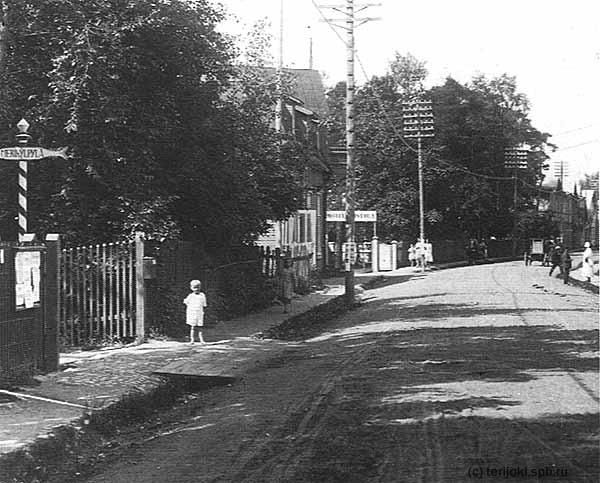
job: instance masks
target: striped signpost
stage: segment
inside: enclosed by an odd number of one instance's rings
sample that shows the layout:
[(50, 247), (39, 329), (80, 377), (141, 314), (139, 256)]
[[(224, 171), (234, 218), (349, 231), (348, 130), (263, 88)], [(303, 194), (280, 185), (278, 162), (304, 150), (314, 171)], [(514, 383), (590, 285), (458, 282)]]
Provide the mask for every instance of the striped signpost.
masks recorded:
[(21, 119), (17, 125), (18, 133), (16, 136), (19, 146), (15, 147), (0, 148), (0, 160), (19, 161), (18, 174), (18, 240), (23, 242), (24, 236), (28, 231), (27, 220), (27, 185), (28, 161), (35, 161), (50, 157), (60, 157), (67, 160), (66, 148), (62, 148), (58, 150), (53, 150), (37, 147), (28, 147), (27, 145), (31, 137), (27, 132), (30, 126), (26, 119)]

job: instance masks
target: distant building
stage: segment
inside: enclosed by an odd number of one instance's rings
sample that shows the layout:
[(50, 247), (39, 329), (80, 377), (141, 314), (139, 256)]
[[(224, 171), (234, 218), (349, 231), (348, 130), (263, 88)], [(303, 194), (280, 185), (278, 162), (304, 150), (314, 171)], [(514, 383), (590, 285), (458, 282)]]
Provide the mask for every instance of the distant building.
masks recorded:
[(538, 202), (538, 211), (549, 213), (558, 224), (561, 238), (564, 244), (571, 248), (578, 248), (582, 246), (584, 241), (584, 230), (586, 223), (587, 216), (586, 203), (585, 199), (575, 194), (567, 193), (563, 191), (548, 190), (541, 193)]
[(586, 210), (586, 217), (584, 225), (583, 234), (584, 241), (590, 241), (595, 248), (599, 247), (600, 241), (599, 216), (599, 193), (597, 188), (595, 189), (581, 189), (581, 197), (585, 200)]
[(327, 130), (323, 122), (328, 114), (325, 92), (320, 72), (310, 69), (286, 69), (285, 73), (293, 77), (293, 93), (284, 96), (281, 120), (283, 132), (291, 133), (296, 140), (304, 140), (311, 149), (310, 159), (305, 167), (305, 187), (303, 207), (287, 220), (272, 222), (269, 232), (258, 239), (257, 244), (291, 251), (294, 254), (304, 252), (313, 254), (313, 265), (322, 269), (325, 260), (326, 187), (330, 172), (328, 164)]

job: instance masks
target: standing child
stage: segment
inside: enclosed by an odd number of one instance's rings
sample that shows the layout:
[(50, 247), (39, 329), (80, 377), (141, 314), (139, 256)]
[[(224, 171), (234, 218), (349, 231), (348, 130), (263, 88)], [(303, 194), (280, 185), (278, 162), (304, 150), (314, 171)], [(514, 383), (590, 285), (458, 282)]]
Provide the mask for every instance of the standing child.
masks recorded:
[(283, 305), (283, 312), (288, 314), (288, 309), (291, 303), (294, 292), (295, 276), (291, 261), (286, 258), (283, 263), (283, 267), (280, 274), (280, 299)]
[(201, 344), (205, 343), (202, 332), (204, 313), (204, 309), (207, 305), (205, 294), (201, 292), (201, 282), (198, 280), (192, 280), (190, 283), (190, 288), (192, 292), (184, 299), (183, 303), (187, 306), (186, 313), (186, 322), (190, 327), (190, 343), (195, 343), (195, 331), (198, 330), (198, 339)]

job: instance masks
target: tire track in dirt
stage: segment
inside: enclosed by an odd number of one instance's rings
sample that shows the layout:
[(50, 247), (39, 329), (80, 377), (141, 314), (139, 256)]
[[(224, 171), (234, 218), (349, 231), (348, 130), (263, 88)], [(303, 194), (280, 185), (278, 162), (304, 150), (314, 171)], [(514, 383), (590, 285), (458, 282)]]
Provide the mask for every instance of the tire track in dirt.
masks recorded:
[[(529, 439), (554, 457), (563, 462), (577, 473), (582, 470), (580, 465), (573, 461), (568, 457), (558, 452), (547, 444), (521, 422), (514, 420), (513, 422), (523, 433), (527, 435)], [(497, 286), (511, 295), (516, 312), (525, 327), (532, 327), (523, 314), (523, 310), (520, 305), (515, 291), (500, 282), (496, 274), (499, 268), (494, 266), (491, 271), (491, 278)], [(569, 376), (580, 388), (587, 396), (598, 402), (598, 398), (592, 389), (585, 384), (569, 370), (566, 371)], [(582, 340), (576, 336), (570, 329), (564, 328), (575, 340)], [(584, 481), (593, 481), (587, 473), (583, 473)]]
[[(341, 363), (336, 365), (335, 370), (326, 375), (324, 380), (304, 398), (287, 411), (291, 414), (275, 429), (283, 433), (287, 427), (291, 426), (282, 442), (287, 445), (283, 450), (273, 452), (272, 447), (276, 441), (266, 440), (250, 449), (246, 446), (239, 451), (234, 459), (239, 462), (232, 467), (230, 472), (233, 476), (227, 480), (232, 482), (255, 481), (287, 481), (292, 473), (299, 465), (300, 461), (312, 451), (312, 444), (321, 432), (328, 415), (333, 409), (329, 403), (343, 372), (359, 364), (372, 352), (378, 349), (371, 346), (367, 346), (361, 349), (352, 351)], [(295, 415), (304, 410), (305, 414), (298, 422), (294, 421)], [(259, 430), (255, 436), (259, 435), (263, 430)], [(222, 481), (221, 477), (212, 481)]]
[[(498, 268), (494, 267), (491, 272), (492, 279), (499, 287), (508, 292), (511, 296), (518, 316), (526, 327), (531, 327), (524, 315), (517, 298), (517, 292), (506, 286), (501, 283), (496, 276)], [(600, 399), (591, 388), (590, 388), (578, 377), (574, 374), (572, 370), (568, 370), (568, 375), (591, 399), (598, 403)], [(572, 331), (565, 327), (565, 330), (576, 340), (583, 340), (576, 336)]]

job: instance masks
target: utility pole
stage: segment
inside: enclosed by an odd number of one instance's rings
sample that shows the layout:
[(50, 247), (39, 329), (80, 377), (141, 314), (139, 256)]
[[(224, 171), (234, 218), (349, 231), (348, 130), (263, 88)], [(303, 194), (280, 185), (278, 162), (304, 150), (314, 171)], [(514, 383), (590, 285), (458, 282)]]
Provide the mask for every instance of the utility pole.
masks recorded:
[(557, 188), (559, 185), (561, 190), (564, 190), (564, 178), (569, 176), (567, 163), (563, 160), (555, 161), (554, 172), (554, 176), (557, 177), (560, 182), (560, 185), (557, 184)]
[(277, 98), (275, 118), (275, 130), (278, 134), (282, 132), (283, 99), (283, 38), (284, 28), (283, 24), (284, 18), (284, 8), (283, 10), (284, 0), (280, 0), (279, 36), (278, 53), (278, 60), (276, 76), (277, 90)]
[(354, 114), (354, 99), (355, 89), (354, 66), (355, 49), (354, 34), (355, 27), (359, 26), (369, 21), (378, 20), (377, 18), (355, 18), (355, 13), (380, 4), (367, 4), (355, 5), (353, 0), (347, 0), (345, 5), (324, 5), (320, 7), (334, 10), (343, 15), (341, 18), (325, 19), (329, 24), (344, 29), (346, 33), (346, 57), (347, 69), (346, 92), (346, 197), (345, 210), (346, 232), (346, 258), (344, 262), (345, 272), (345, 296), (348, 304), (354, 304), (354, 272), (353, 265), (356, 255), (355, 224), (355, 137)]
[[(403, 129), (406, 138), (417, 138), (418, 172), (419, 196), (419, 240), (422, 247), (425, 242), (424, 215), (424, 192), (423, 171), (422, 148), (422, 139), (426, 137), (434, 137), (434, 122), (432, 108), (432, 102), (418, 98), (415, 100), (403, 103)], [(422, 270), (424, 270), (425, 264), (421, 263)]]
[(513, 258), (517, 253), (517, 240), (516, 236), (517, 228), (517, 213), (518, 191), (517, 185), (518, 179), (518, 169), (526, 169), (528, 165), (528, 152), (526, 149), (518, 148), (506, 148), (504, 153), (505, 159), (504, 165), (506, 169), (513, 169), (513, 208), (512, 251)]

